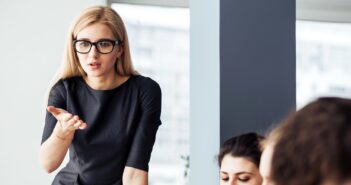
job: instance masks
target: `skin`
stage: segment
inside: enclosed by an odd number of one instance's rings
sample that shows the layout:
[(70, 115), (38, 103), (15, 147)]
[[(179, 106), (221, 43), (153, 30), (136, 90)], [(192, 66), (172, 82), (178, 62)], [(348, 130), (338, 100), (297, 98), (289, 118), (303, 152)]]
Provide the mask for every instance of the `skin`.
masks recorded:
[[(114, 88), (120, 85), (126, 81), (130, 77), (125, 77), (119, 76), (115, 71), (114, 65), (118, 57), (120, 57), (123, 52), (123, 48), (119, 45), (116, 45), (111, 53), (105, 54), (100, 54), (93, 45), (89, 53), (83, 54), (77, 53), (78, 58), (81, 65), (83, 69), (87, 74), (84, 79), (88, 85), (97, 90), (105, 90)], [(86, 40), (91, 42), (95, 42), (103, 39), (116, 40), (114, 37), (112, 32), (109, 27), (103, 24), (93, 24), (83, 29), (79, 32), (77, 36), (77, 40)], [(97, 64), (100, 66), (95, 69), (92, 68), (90, 64)]]
[(263, 151), (261, 156), (260, 163), (259, 171), (262, 177), (263, 181), (262, 180), (262, 185), (274, 185), (274, 184), (271, 179), (271, 169), (272, 157), (274, 148), (274, 144), (270, 143), (267, 143)]
[[(72, 141), (74, 133), (78, 130), (87, 128), (87, 124), (76, 115), (71, 114), (65, 110), (51, 106), (49, 105), (47, 109), (58, 121), (52, 134), (40, 147), (40, 161), (44, 169), (49, 173), (57, 169), (61, 164), (65, 156)], [(97, 90), (106, 90), (115, 88), (127, 81), (129, 77), (122, 77), (117, 74), (114, 67), (118, 57), (120, 57), (123, 52), (123, 48), (119, 45), (114, 47), (113, 52), (106, 54), (100, 54), (94, 45), (88, 54), (77, 54), (80, 64), (87, 75), (83, 78), (90, 87)], [(105, 24), (96, 23), (85, 28), (80, 31), (77, 36), (77, 40), (86, 40), (91, 42), (95, 42), (104, 39), (116, 40), (115, 39), (112, 32)], [(124, 185), (148, 185), (148, 173), (145, 171), (126, 166), (124, 170), (122, 180)], [(92, 68), (91, 63), (96, 66)]]
[(259, 173), (258, 166), (257, 168), (256, 164), (247, 159), (243, 157), (233, 157), (232, 155), (228, 154), (223, 157), (222, 163), (221, 161), (220, 178), (220, 185), (261, 185), (262, 179)]
[(56, 124), (52, 134), (40, 147), (40, 162), (43, 168), (49, 173), (50, 173), (58, 168), (62, 162), (72, 141), (74, 134), (75, 130), (80, 129), (85, 129), (88, 125), (82, 121), (77, 115), (74, 115), (62, 109), (51, 106), (50, 105), (47, 109), (58, 121)]

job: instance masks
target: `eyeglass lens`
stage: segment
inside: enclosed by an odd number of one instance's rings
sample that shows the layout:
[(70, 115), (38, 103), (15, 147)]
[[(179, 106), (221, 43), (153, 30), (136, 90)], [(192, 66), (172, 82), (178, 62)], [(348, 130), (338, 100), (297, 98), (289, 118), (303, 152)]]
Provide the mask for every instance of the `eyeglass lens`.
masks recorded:
[(99, 53), (103, 53), (104, 54), (112, 52), (113, 49), (115, 44), (115, 41), (105, 40), (98, 41), (93, 43), (89, 41), (79, 40), (75, 42), (75, 48), (77, 52), (82, 53), (89, 53), (91, 49), (92, 45), (95, 45)]

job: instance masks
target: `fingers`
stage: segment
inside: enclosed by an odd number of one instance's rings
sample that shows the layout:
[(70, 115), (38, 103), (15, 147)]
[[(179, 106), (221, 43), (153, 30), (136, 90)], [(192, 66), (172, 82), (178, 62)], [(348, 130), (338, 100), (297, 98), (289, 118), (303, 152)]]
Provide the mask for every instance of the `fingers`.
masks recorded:
[(67, 122), (73, 118), (75, 116), (70, 113), (66, 112), (63, 112), (59, 114), (55, 116), (54, 116), (59, 122), (64, 123), (62, 122)]
[(87, 126), (88, 125), (81, 120), (80, 120), (73, 126), (77, 129), (78, 129), (82, 130), (86, 128)]
[(87, 124), (81, 120), (80, 120), (79, 116), (75, 115), (72, 114), (63, 109), (52, 106), (48, 106), (47, 109), (60, 123), (64, 130), (75, 131), (73, 130), (80, 129), (85, 129), (87, 126)]
[(61, 122), (64, 121), (65, 121), (71, 118), (73, 116), (65, 110), (60, 108), (57, 108), (53, 106), (48, 106), (47, 109), (47, 111), (51, 113), (57, 120)]
[(77, 124), (78, 120), (79, 120), (78, 116), (74, 116), (66, 122), (65, 127), (70, 130), (76, 130), (75, 126), (73, 125)]
[(71, 120), (74, 116), (72, 114), (68, 113), (62, 113), (62, 114), (58, 116), (60, 121), (65, 122), (67, 122)]
[(72, 114), (72, 117), (68, 119), (68, 120), (64, 122), (63, 127), (66, 129), (71, 131), (79, 129), (85, 129), (87, 125), (76, 115), (74, 117)]
[(86, 123), (82, 123), (78, 128), (82, 130), (86, 128), (87, 128), (87, 124)]
[(68, 112), (63, 109), (54, 107), (55, 106), (49, 106), (48, 105), (47, 110), (55, 116), (56, 116), (62, 113), (66, 112)]

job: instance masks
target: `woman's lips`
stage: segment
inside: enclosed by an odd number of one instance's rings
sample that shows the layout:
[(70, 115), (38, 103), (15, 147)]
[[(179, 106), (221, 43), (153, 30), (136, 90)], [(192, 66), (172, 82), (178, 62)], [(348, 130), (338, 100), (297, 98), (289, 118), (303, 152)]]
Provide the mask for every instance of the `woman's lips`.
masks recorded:
[(93, 70), (98, 69), (100, 68), (101, 64), (96, 62), (95, 62), (88, 64), (89, 68)]

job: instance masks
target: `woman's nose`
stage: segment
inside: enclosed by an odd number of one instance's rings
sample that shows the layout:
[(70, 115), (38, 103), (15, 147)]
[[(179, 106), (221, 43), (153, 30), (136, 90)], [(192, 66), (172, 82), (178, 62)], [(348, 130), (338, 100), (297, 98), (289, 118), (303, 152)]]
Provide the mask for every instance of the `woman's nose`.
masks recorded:
[(89, 56), (92, 57), (96, 57), (100, 54), (99, 53), (95, 45), (93, 45), (92, 44), (91, 49), (89, 52)]
[(230, 179), (228, 183), (228, 185), (237, 185), (237, 181), (236, 183), (235, 179)]

